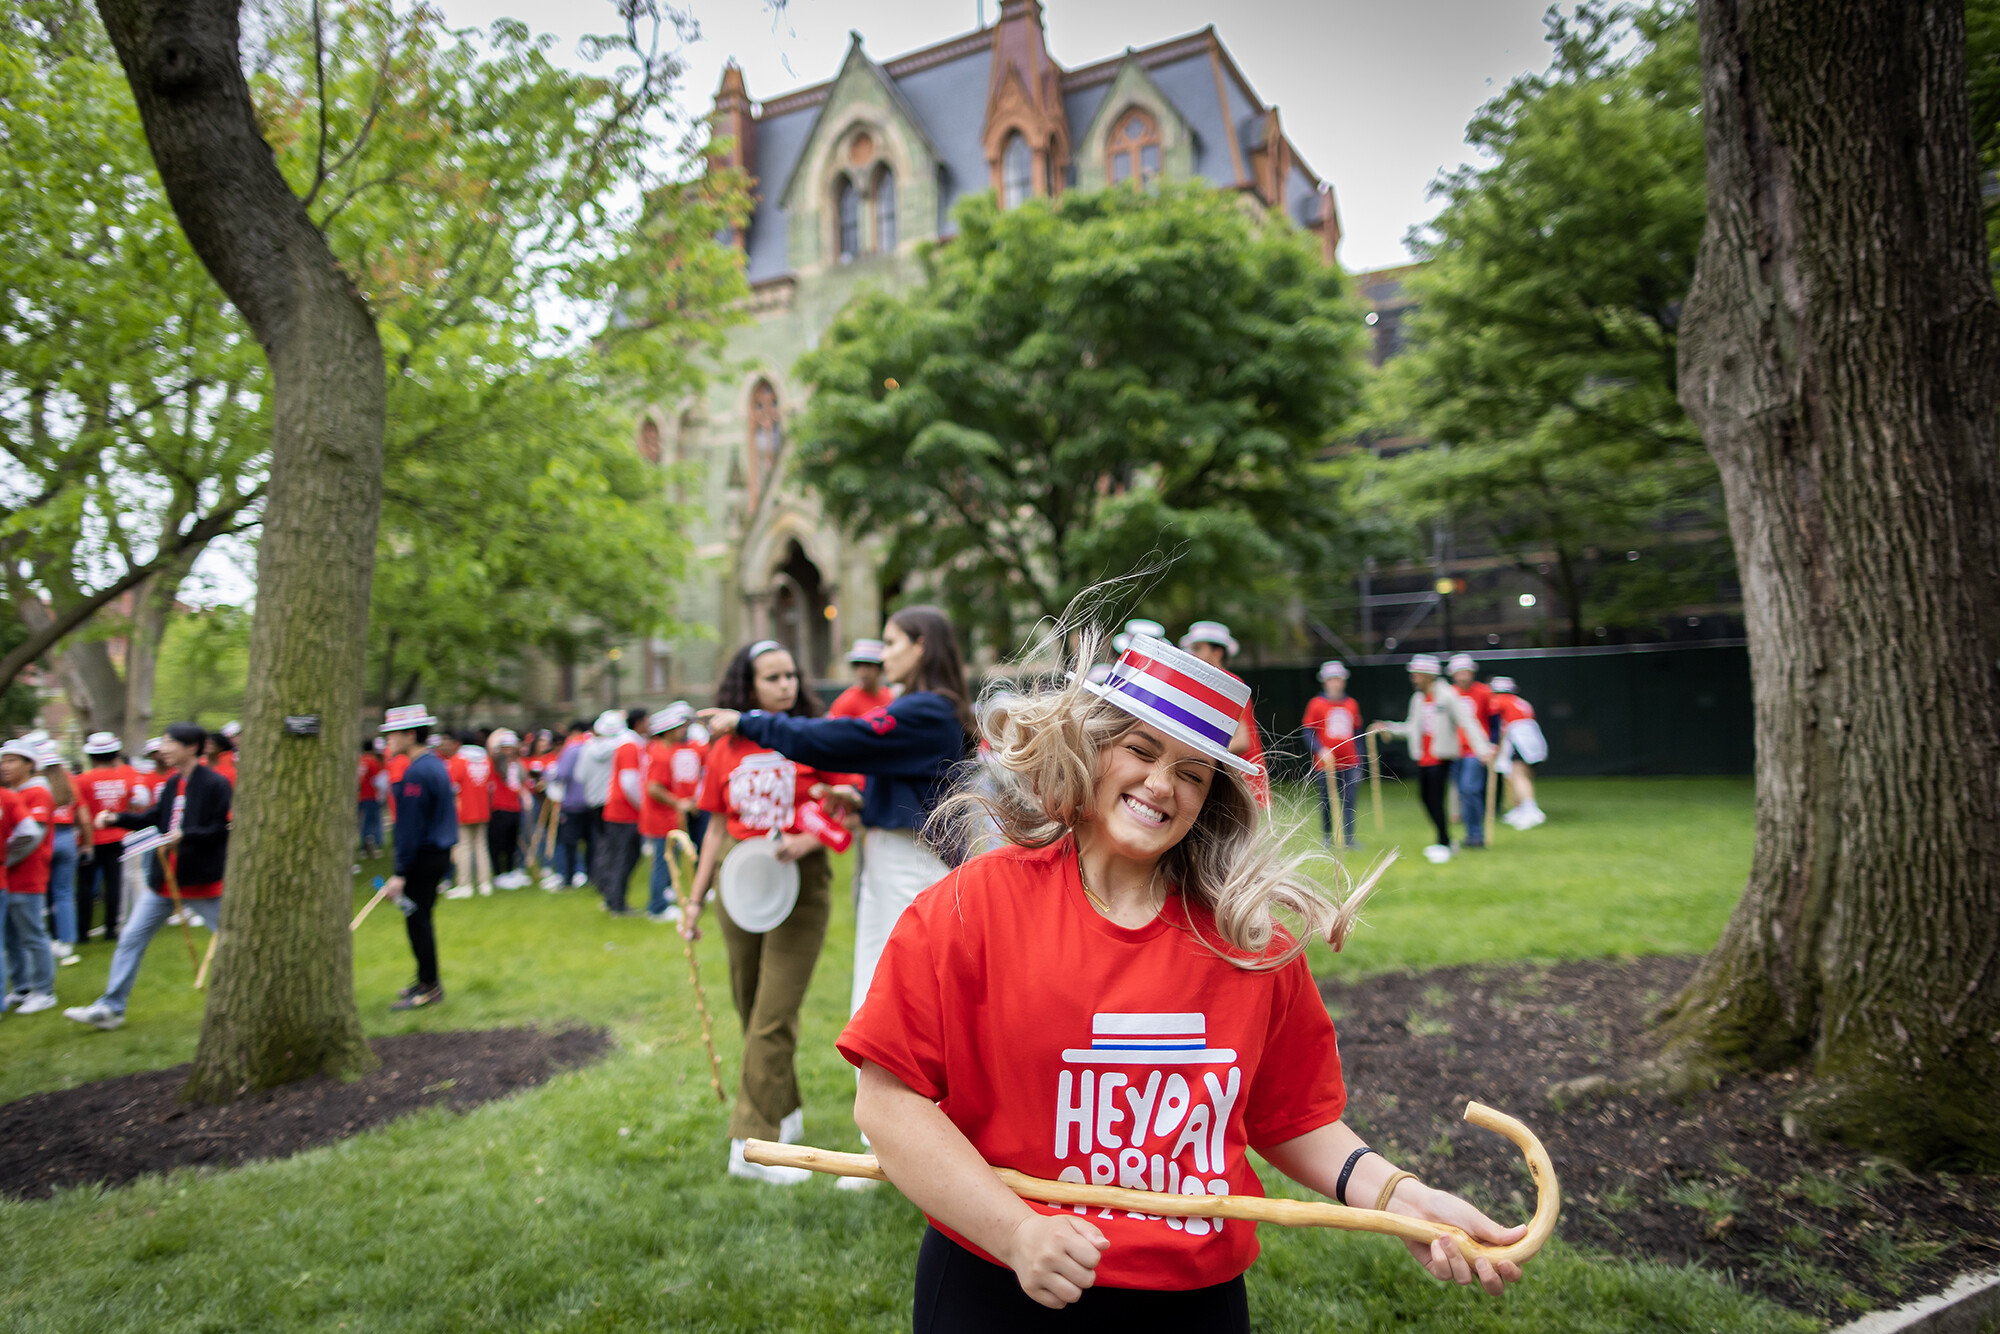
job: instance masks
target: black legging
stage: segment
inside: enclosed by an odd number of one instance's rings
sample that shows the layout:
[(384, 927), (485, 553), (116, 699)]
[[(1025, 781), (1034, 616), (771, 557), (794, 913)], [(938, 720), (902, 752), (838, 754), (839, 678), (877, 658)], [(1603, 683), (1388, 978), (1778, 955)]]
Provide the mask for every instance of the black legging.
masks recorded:
[(111, 842), (95, 846), (91, 859), (79, 862), (76, 874), (75, 894), (78, 941), (87, 939), (91, 928), (94, 902), (101, 895), (104, 905), (104, 925), (107, 939), (116, 937), (122, 888), (121, 842)]
[(520, 811), (495, 809), (491, 812), (487, 835), (492, 870), (495, 875), (508, 874), (516, 868), (519, 849), (521, 815)]
[(412, 906), (406, 917), (407, 932), (416, 965), (416, 983), (421, 988), (429, 989), (439, 985), (439, 972), (433, 924), (433, 911), (441, 881), (451, 867), (452, 853), (450, 848), (423, 848), (416, 853), (406, 874), (403, 894)]
[(1451, 842), (1448, 819), (1447, 791), (1450, 786), (1453, 767), (1449, 762), (1421, 765), (1419, 769), (1419, 785), (1421, 800), (1436, 830), (1436, 843), (1449, 847)]
[(1027, 1297), (1013, 1271), (984, 1260), (932, 1227), (926, 1229), (917, 1260), (913, 1320), (914, 1334), (1013, 1334), (1017, 1331), (1149, 1329), (1187, 1331), (1191, 1334), (1249, 1334), (1247, 1291), (1243, 1277), (1193, 1290), (1161, 1291), (1102, 1287), (1087, 1288), (1079, 1301), (1055, 1311)]

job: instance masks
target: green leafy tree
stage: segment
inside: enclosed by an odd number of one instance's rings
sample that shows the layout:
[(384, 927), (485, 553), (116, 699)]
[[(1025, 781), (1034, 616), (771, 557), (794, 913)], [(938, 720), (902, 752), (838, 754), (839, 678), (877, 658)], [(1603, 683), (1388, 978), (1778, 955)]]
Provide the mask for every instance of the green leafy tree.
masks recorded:
[(160, 646), (155, 693), (156, 712), (165, 722), (191, 720), (211, 729), (242, 716), (247, 687), (251, 615), (246, 608), (215, 606), (177, 614), (170, 619)]
[(1343, 298), (1343, 282), (1285, 222), (1253, 220), (1233, 197), (1198, 185), (1149, 193), (1115, 189), (1002, 211), (985, 195), (960, 205), (958, 237), (924, 253), (927, 283), (907, 295), (866, 294), (849, 305), (798, 368), (815, 392), (798, 428), (800, 471), (841, 521), (885, 540), (887, 579), (931, 580), (955, 613), (1005, 647), (1023, 623), (1058, 610), (1082, 587), (1171, 556), (1146, 604), (1168, 618), (1207, 613), (1260, 624), (1304, 576), (1326, 569), (1340, 550), (1329, 485), (1313, 461), (1357, 401), (1359, 320)]
[(1422, 433), (1444, 445), (1354, 467), (1363, 505), (1385, 505), (1413, 526), (1442, 521), (1484, 538), (1541, 578), (1568, 617), (1573, 643), (1590, 623), (1656, 624), (1663, 608), (1708, 598), (1731, 571), (1720, 544), (1663, 541), (1673, 529), (1715, 532), (1721, 525), (1715, 469), (1676, 398), (1678, 327), (1705, 215), (1699, 73), (1693, 17), (1677, 2), (1640, 8), (1593, 3), (1549, 20), (1553, 59), (1546, 73), (1519, 78), (1470, 123), (1467, 140), (1491, 159), (1443, 179), (1444, 209), (1414, 244), (1430, 263), (1409, 285), (1419, 305), (1408, 354), (1390, 363), (1371, 389), (1371, 426)]

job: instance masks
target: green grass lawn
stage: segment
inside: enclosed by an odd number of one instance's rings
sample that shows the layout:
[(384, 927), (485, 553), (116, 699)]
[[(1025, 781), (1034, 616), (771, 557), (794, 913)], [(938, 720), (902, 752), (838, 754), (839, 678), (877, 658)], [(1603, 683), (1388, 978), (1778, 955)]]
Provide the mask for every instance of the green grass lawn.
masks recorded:
[[(602, 916), (587, 893), (554, 896), (531, 890), (441, 905), (439, 932), (449, 1003), (437, 1010), (392, 1016), (386, 1006), (410, 971), (398, 915), (378, 910), (356, 938), (357, 991), (370, 1033), (583, 1021), (609, 1025), (619, 1046), (605, 1062), (464, 1116), (432, 1111), (287, 1161), (145, 1179), (121, 1190), (77, 1189), (43, 1202), (0, 1201), (0, 1327), (9, 1330), (891, 1330), (908, 1328), (908, 1295), (921, 1216), (890, 1189), (852, 1195), (821, 1179), (788, 1191), (725, 1179), (726, 1116), (710, 1092), (678, 940), (668, 928)], [(1448, 963), (1702, 949), (1716, 936), (1748, 865), (1749, 784), (1694, 780), (1548, 783), (1550, 825), (1439, 869), (1406, 856), (1346, 954), (1319, 961), (1343, 973)], [(1432, 1284), (1389, 1239), (1264, 1229), (1264, 1256), (1251, 1273), (1253, 1320), (1266, 1330), (1810, 1330), (1812, 1324), (1737, 1294), (1703, 1273), (1596, 1260), (1554, 1243), (1503, 1302)], [(154, 942), (124, 1030), (99, 1035), (50, 1015), (0, 1021), (0, 1100), (190, 1058), (200, 1014), (184, 944), (164, 931)], [(853, 1077), (830, 1044), (845, 1016), (852, 932), (842, 857), (834, 927), (809, 999), (801, 1064), (809, 1142), (858, 1148), (849, 1113)], [(718, 939), (700, 946), (729, 1078), (738, 1052)], [(98, 945), (58, 979), (65, 1005), (90, 1000), (101, 986), (109, 951)], [(1388, 843), (1421, 847), (1414, 797), (1390, 790)]]

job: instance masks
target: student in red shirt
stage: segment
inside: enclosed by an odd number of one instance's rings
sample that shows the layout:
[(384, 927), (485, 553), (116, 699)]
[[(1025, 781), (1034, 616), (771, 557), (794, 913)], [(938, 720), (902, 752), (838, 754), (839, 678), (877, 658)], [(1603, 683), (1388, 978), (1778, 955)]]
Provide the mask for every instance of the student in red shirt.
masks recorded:
[[(1101, 686), (1078, 676), (989, 713), (990, 760), (1012, 780), (946, 805), (961, 833), (997, 821), (1009, 844), (965, 863), (917, 899), (896, 925), (865, 1002), (836, 1045), (862, 1071), (855, 1115), (886, 1174), (932, 1221), (917, 1258), (915, 1330), (1047, 1327), (1061, 1307), (1098, 1326), (1247, 1331), (1245, 1272), (1259, 1252), (1254, 1225), (1046, 1206), (1017, 1198), (989, 1169), (1171, 1193), (1262, 1195), (1251, 1148), (1296, 1181), (1344, 1202), (1452, 1224), (1485, 1241), (1518, 1240), (1467, 1203), (1397, 1171), (1340, 1119), (1347, 1100), (1334, 1029), (1297, 940), (1275, 918), (1281, 909), (1338, 946), (1346, 921), (1262, 818), (1248, 781), (1253, 765), (1228, 748), (1249, 702), (1249, 689), (1227, 673), (1152, 637), (1137, 637)], [(1453, 1245), (1411, 1248), (1434, 1276), (1499, 1291), (1519, 1267), (1467, 1262)]]
[(693, 800), (676, 795), (672, 786), (672, 758), (677, 744), (684, 740), (694, 712), (685, 701), (677, 701), (650, 716), (645, 727), (650, 738), (645, 754), (639, 832), (653, 856), (647, 912), (649, 919), (657, 923), (679, 922), (681, 915), (673, 879), (671, 849), (667, 835), (682, 827)]
[(600, 726), (607, 720), (623, 723), (623, 731), (599, 734), (614, 736), (615, 744), (609, 759), (610, 777), (601, 815), (601, 835), (593, 848), (592, 878), (599, 889), (605, 910), (617, 917), (636, 915), (628, 905), (629, 883), (641, 856), (642, 840), (639, 824), (644, 800), (645, 741), (635, 728), (645, 724), (646, 711), (635, 708), (621, 717), (613, 710), (599, 717)]
[(1513, 806), (1504, 818), (1512, 827), (1524, 831), (1546, 822), (1546, 816), (1537, 806), (1531, 768), (1547, 759), (1548, 747), (1532, 706), (1518, 695), (1514, 681), (1509, 677), (1496, 677), (1492, 680), (1490, 701), (1501, 736), (1501, 754), (1496, 766), (1507, 780)]
[(883, 663), (884, 643), (878, 639), (856, 639), (847, 660), (854, 670), (854, 684), (843, 691), (828, 708), (826, 716), (833, 718), (859, 717), (879, 708), (885, 708), (895, 700), (895, 693), (883, 685)]
[(23, 739), (0, 745), (0, 782), (11, 790), (13, 827), (8, 830), (6, 848), (7, 875), (4, 914), (0, 914), (0, 938), (4, 938), (5, 988), (0, 997), (0, 1013), (11, 1008), (23, 1016), (53, 1008), (55, 965), (46, 924), (47, 895), (54, 844), (54, 814), (57, 802), (48, 781), (40, 776), (44, 758), (40, 743)]
[(1467, 653), (1452, 655), (1447, 665), (1452, 688), (1471, 705), (1477, 727), (1461, 730), (1459, 759), (1454, 767), (1454, 781), (1460, 800), (1460, 814), (1466, 830), (1464, 846), (1474, 848), (1485, 847), (1484, 813), (1486, 788), (1489, 780), (1489, 765), (1496, 752), (1491, 745), (1474, 746), (1472, 733), (1476, 732), (1481, 743), (1494, 739), (1491, 688), (1477, 680), (1477, 662)]
[(209, 734), (206, 751), (208, 765), (228, 780), (234, 789), (237, 783), (237, 740), (241, 730), (240, 722), (229, 720), (217, 731)]
[[(1239, 646), (1226, 625), (1213, 621), (1196, 621), (1182, 638), (1180, 647), (1205, 662), (1226, 672), (1227, 658), (1239, 652)], [(1249, 781), (1253, 795), (1261, 808), (1270, 809), (1270, 795), (1268, 775), (1264, 767), (1261, 734), (1252, 709), (1246, 709), (1230, 746), (1231, 753), (1241, 756), (1256, 767)]]
[(1412, 690), (1408, 717), (1403, 721), (1378, 720), (1370, 730), (1401, 735), (1418, 765), (1419, 795), (1436, 831), (1437, 841), (1424, 849), (1425, 857), (1434, 864), (1445, 864), (1453, 857), (1447, 816), (1446, 793), (1455, 766), (1464, 753), (1461, 748), (1469, 743), (1472, 754), (1482, 766), (1494, 755), (1494, 748), (1483, 739), (1472, 703), (1441, 678), (1439, 660), (1432, 654), (1416, 654), (1407, 664)]
[[(98, 810), (118, 815), (151, 805), (144, 775), (120, 760), (120, 740), (109, 732), (92, 734), (82, 747), (91, 764), (75, 781), (79, 807), (87, 813), (79, 828), (91, 828)], [(78, 927), (81, 939), (100, 932), (115, 942), (123, 891), (121, 849), (127, 831), (115, 825), (92, 830), (92, 859), (80, 864), (77, 887)], [(103, 926), (91, 926), (99, 896), (105, 905)]]
[(383, 808), (389, 781), (384, 763), (376, 748), (377, 739), (364, 737), (360, 742), (357, 770), (357, 809), (361, 855), (368, 858), (379, 855), (383, 846)]
[(467, 899), (475, 893), (489, 897), (493, 891), (492, 870), (486, 837), (491, 808), (488, 788), (491, 766), (487, 755), (472, 733), (442, 736), (437, 749), (443, 759), (456, 796), (459, 837), (453, 853), (456, 884), (444, 896), (449, 899)]
[[(776, 1184), (796, 1184), (810, 1177), (803, 1169), (757, 1165), (744, 1160), (744, 1140), (754, 1138), (799, 1142), (804, 1130), (795, 1060), (803, 1001), (831, 916), (831, 863), (818, 837), (802, 828), (800, 814), (822, 774), (735, 733), (718, 737), (711, 747), (698, 804), (713, 815), (683, 910), (682, 935), (696, 939), (707, 892), (731, 857), (746, 856), (746, 870), (761, 853), (744, 845), (769, 840), (778, 861), (797, 865), (796, 897), (786, 917), (765, 931), (750, 931), (735, 923), (723, 901), (718, 914), (729, 958), (732, 996), (743, 1029), (744, 1049), (739, 1086), (730, 1124), (729, 1175)], [(817, 717), (822, 709), (816, 694), (803, 688), (793, 655), (776, 641), (762, 640), (736, 651), (725, 669), (714, 696), (716, 708)]]
[(526, 771), (519, 757), (519, 736), (509, 729), (498, 728), (486, 737), (490, 766), (488, 785), (490, 817), (487, 833), (488, 848), (495, 888), (510, 889), (526, 887), (527, 875), (517, 864), (520, 852), (521, 823), (526, 787)]
[(1350, 671), (1338, 660), (1323, 662), (1318, 673), (1323, 692), (1307, 704), (1302, 723), (1315, 764), (1314, 782), (1318, 793), (1324, 840), (1331, 847), (1333, 833), (1332, 800), (1336, 792), (1341, 809), (1344, 847), (1358, 848), (1354, 833), (1358, 785), (1361, 773), (1356, 737), (1362, 732), (1360, 706), (1345, 694)]

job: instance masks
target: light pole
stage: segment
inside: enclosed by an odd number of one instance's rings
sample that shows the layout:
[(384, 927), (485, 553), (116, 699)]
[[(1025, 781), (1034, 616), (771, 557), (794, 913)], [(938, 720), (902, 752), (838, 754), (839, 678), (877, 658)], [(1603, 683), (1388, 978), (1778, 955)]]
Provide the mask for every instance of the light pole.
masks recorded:
[(613, 647), (608, 650), (607, 657), (608, 661), (607, 670), (610, 686), (610, 705), (614, 708), (620, 707), (619, 688), (619, 664), (622, 657), (622, 648)]

